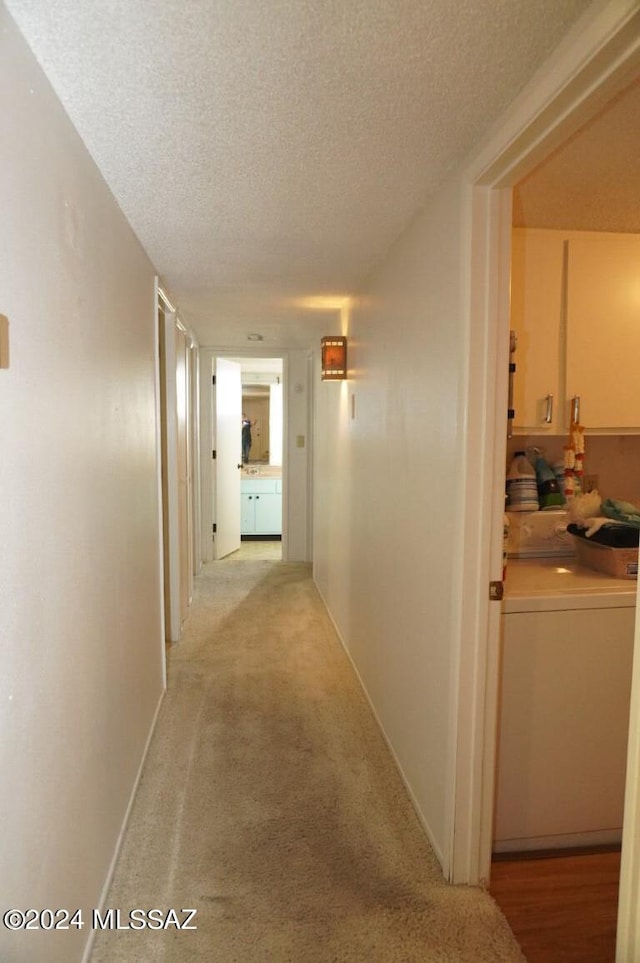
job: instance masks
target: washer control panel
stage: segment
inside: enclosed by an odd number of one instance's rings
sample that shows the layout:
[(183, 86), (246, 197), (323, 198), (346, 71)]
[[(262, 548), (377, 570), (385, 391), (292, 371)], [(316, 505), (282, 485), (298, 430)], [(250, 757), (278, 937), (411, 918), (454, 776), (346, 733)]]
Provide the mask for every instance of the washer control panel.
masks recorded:
[(566, 531), (569, 520), (567, 510), (554, 509), (545, 511), (527, 512), (507, 512), (510, 524), (508, 555), (514, 558), (557, 557), (567, 557), (575, 555), (572, 536)]

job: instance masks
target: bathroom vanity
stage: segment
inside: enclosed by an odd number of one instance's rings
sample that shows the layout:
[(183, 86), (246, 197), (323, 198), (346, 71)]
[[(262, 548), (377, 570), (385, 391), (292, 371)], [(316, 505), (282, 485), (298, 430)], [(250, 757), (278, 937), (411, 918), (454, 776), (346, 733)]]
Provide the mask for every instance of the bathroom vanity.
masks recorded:
[(282, 478), (254, 476), (250, 475), (241, 479), (241, 536), (261, 536), (270, 535), (279, 536), (282, 532)]

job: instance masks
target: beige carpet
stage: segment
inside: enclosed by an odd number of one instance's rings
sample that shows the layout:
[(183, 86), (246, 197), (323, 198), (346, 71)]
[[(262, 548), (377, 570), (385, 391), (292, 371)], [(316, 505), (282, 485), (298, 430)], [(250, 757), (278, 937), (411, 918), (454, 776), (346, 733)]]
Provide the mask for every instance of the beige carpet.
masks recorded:
[(246, 539), (242, 541), (239, 549), (228, 556), (226, 560), (233, 561), (262, 560), (269, 560), (271, 561), (282, 560), (282, 544), (280, 540)]
[(196, 596), (183, 643), (171, 649), (168, 690), (107, 904), (121, 909), (123, 920), (130, 908), (197, 908), (197, 931), (113, 931), (97, 933), (93, 962), (204, 961), (208, 963), (328, 963), (332, 961), (474, 963), (523, 962), (523, 958), (495, 902), (479, 889), (446, 886), (397, 773), (304, 564), (263, 561), (211, 563), (197, 581)]

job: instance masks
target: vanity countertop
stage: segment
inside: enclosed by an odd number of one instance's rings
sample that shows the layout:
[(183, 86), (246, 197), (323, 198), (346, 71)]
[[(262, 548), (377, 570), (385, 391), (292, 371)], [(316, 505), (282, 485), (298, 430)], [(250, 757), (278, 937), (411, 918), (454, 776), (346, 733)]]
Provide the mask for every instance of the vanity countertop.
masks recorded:
[(282, 479), (282, 466), (275, 465), (255, 464), (250, 464), (242, 467), (242, 479), (248, 478), (252, 479), (261, 478), (273, 478)]

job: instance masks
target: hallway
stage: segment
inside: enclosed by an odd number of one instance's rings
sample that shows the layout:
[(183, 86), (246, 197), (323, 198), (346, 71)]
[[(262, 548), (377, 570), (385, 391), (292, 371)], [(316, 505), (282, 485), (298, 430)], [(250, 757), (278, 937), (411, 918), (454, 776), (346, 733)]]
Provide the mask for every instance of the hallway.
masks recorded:
[(523, 959), (500, 912), (487, 894), (473, 888), (446, 886), (413, 809), (305, 564), (231, 560), (210, 563), (197, 579), (194, 603), (182, 643), (169, 652), (167, 691), (107, 903), (120, 910), (123, 923), (132, 908), (196, 909), (196, 931), (98, 931), (92, 963), (145, 960), (256, 963), (350, 961), (468, 963), (515, 963)]

